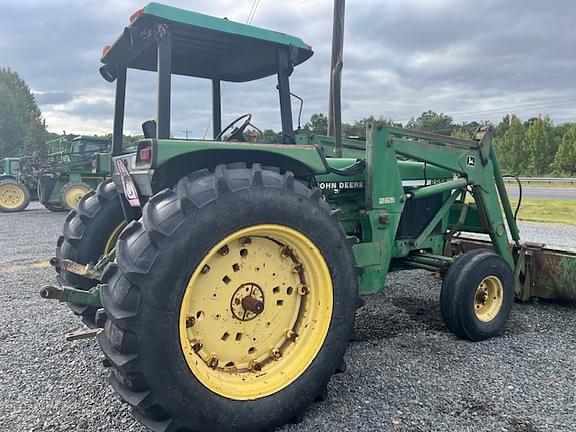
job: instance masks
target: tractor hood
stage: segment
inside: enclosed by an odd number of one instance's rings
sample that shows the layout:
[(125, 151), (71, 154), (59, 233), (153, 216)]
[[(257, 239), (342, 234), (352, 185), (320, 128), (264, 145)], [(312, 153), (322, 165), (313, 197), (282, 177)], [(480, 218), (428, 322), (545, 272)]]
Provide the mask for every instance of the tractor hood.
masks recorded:
[(102, 62), (110, 68), (122, 67), (153, 71), (157, 70), (156, 38), (163, 32), (170, 32), (172, 39), (172, 73), (182, 75), (236, 82), (250, 81), (276, 74), (278, 70), (278, 51), (288, 49), (292, 66), (298, 65), (312, 56), (312, 48), (296, 37), (244, 24), (155, 3), (151, 3), (131, 16), (131, 22), (117, 41), (112, 45), (104, 48)]

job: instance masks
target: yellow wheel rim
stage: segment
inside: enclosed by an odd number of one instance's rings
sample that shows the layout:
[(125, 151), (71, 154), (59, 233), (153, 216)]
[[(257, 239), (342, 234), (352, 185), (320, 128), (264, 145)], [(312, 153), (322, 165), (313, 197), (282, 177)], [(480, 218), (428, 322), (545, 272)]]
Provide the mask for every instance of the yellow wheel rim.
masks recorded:
[(15, 209), (21, 206), (25, 203), (26, 197), (24, 192), (20, 186), (16, 184), (5, 184), (0, 186), (0, 206), (7, 209)]
[(481, 321), (486, 322), (492, 321), (498, 314), (501, 309), (503, 302), (503, 285), (499, 278), (495, 276), (488, 276), (481, 281), (476, 291), (474, 301), (474, 309), (476, 317)]
[(66, 189), (63, 199), (65, 203), (68, 208), (72, 209), (76, 208), (78, 203), (84, 195), (88, 193), (90, 189), (83, 185), (74, 185)]
[(123, 221), (115, 228), (108, 238), (105, 244), (104, 250), (104, 254), (106, 254), (110, 253), (115, 246), (117, 242), (119, 236), (123, 229), (126, 227), (127, 223), (126, 221)]
[(256, 225), (231, 234), (213, 247), (199, 264), (188, 282), (180, 309), (179, 330), (181, 346), (186, 361), (193, 375), (208, 389), (222, 396), (237, 400), (252, 400), (276, 393), (295, 381), (310, 365), (322, 347), (331, 321), (333, 305), (332, 283), (328, 267), (318, 248), (303, 234), (291, 228), (279, 225)]

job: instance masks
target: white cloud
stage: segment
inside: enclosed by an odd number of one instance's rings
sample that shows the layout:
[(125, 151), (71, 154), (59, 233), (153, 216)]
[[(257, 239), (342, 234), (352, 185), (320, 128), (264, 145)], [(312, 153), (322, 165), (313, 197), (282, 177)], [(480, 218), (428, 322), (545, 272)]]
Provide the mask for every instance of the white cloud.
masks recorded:
[[(576, 120), (576, 88), (572, 85), (576, 61), (573, 54), (576, 37), (576, 9), (570, 0), (543, 3), (535, 0), (483, 0), (471, 3), (454, 0), (356, 0), (347, 4), (343, 94), (343, 120), (353, 121), (369, 115), (382, 115), (405, 121), (427, 109), (450, 113), (457, 121), (488, 120), (496, 121), (509, 111), (516, 112), (525, 118), (542, 113), (548, 114), (557, 122)], [(114, 86), (104, 81), (98, 74), (101, 47), (117, 39), (131, 14), (143, 4), (130, 0), (53, 0), (5, 0), (0, 18), (0, 62), (17, 70), (39, 95), (39, 101), (50, 130), (83, 133), (105, 133), (111, 130)], [(314, 48), (316, 56), (296, 69), (292, 82), (292, 90), (304, 98), (304, 121), (314, 112), (327, 110), (332, 1), (286, 0), (260, 0), (253, 24), (302, 37)], [(243, 86), (231, 84), (225, 87), (225, 121), (236, 114), (252, 110), (257, 126), (279, 128), (277, 95), (272, 80)], [(209, 87), (205, 80), (177, 80), (172, 111), (174, 134), (188, 128), (201, 135), (209, 119), (210, 100)], [(134, 73), (129, 78), (126, 127), (128, 133), (138, 133), (141, 122), (154, 116), (156, 87), (152, 74)], [(254, 0), (171, 0), (172, 5), (244, 22)]]

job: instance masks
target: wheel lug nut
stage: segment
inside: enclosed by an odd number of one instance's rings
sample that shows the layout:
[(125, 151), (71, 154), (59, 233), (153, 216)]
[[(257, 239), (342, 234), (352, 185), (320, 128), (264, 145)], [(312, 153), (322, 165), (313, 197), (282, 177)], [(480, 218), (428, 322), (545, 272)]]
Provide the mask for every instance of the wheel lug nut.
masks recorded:
[(208, 366), (213, 369), (216, 369), (218, 366), (219, 361), (217, 357), (216, 356), (212, 356), (209, 361)]
[(204, 265), (204, 266), (201, 271), (202, 274), (206, 274), (210, 271), (210, 267), (208, 265)]
[(227, 245), (223, 246), (218, 252), (221, 256), (224, 256), (228, 254), (229, 253), (229, 249)]
[(195, 318), (191, 316), (186, 318), (186, 328), (190, 328), (194, 326), (195, 322)]
[(271, 356), (274, 360), (278, 360), (282, 357), (282, 353), (276, 348), (273, 348), (271, 351)]
[(289, 257), (292, 253), (291, 247), (285, 246), (281, 249), (281, 255), (284, 257)]
[(261, 371), (262, 367), (262, 365), (256, 361), (254, 360), (252, 360), (249, 365), (250, 370), (257, 372)]
[(249, 237), (243, 237), (240, 239), (240, 243), (243, 245), (250, 244), (251, 242), (251, 238)]
[(296, 333), (292, 330), (288, 330), (286, 333), (286, 338), (289, 340), (294, 340), (296, 336)]
[(192, 347), (193, 351), (197, 353), (202, 349), (203, 345), (200, 341), (194, 340), (191, 344), (191, 349)]
[(309, 294), (309, 288), (306, 286), (301, 286), (300, 288), (299, 286), (298, 293), (303, 296)]

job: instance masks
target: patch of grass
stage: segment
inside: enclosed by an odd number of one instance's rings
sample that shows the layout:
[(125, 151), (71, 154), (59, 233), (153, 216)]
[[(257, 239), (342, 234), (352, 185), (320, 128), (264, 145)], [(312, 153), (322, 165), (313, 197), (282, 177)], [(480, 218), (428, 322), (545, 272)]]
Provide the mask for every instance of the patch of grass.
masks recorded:
[[(518, 216), (518, 220), (555, 223), (560, 223), (576, 225), (576, 200), (533, 199), (523, 199)], [(517, 204), (517, 200), (511, 200), (512, 209), (515, 210)]]

